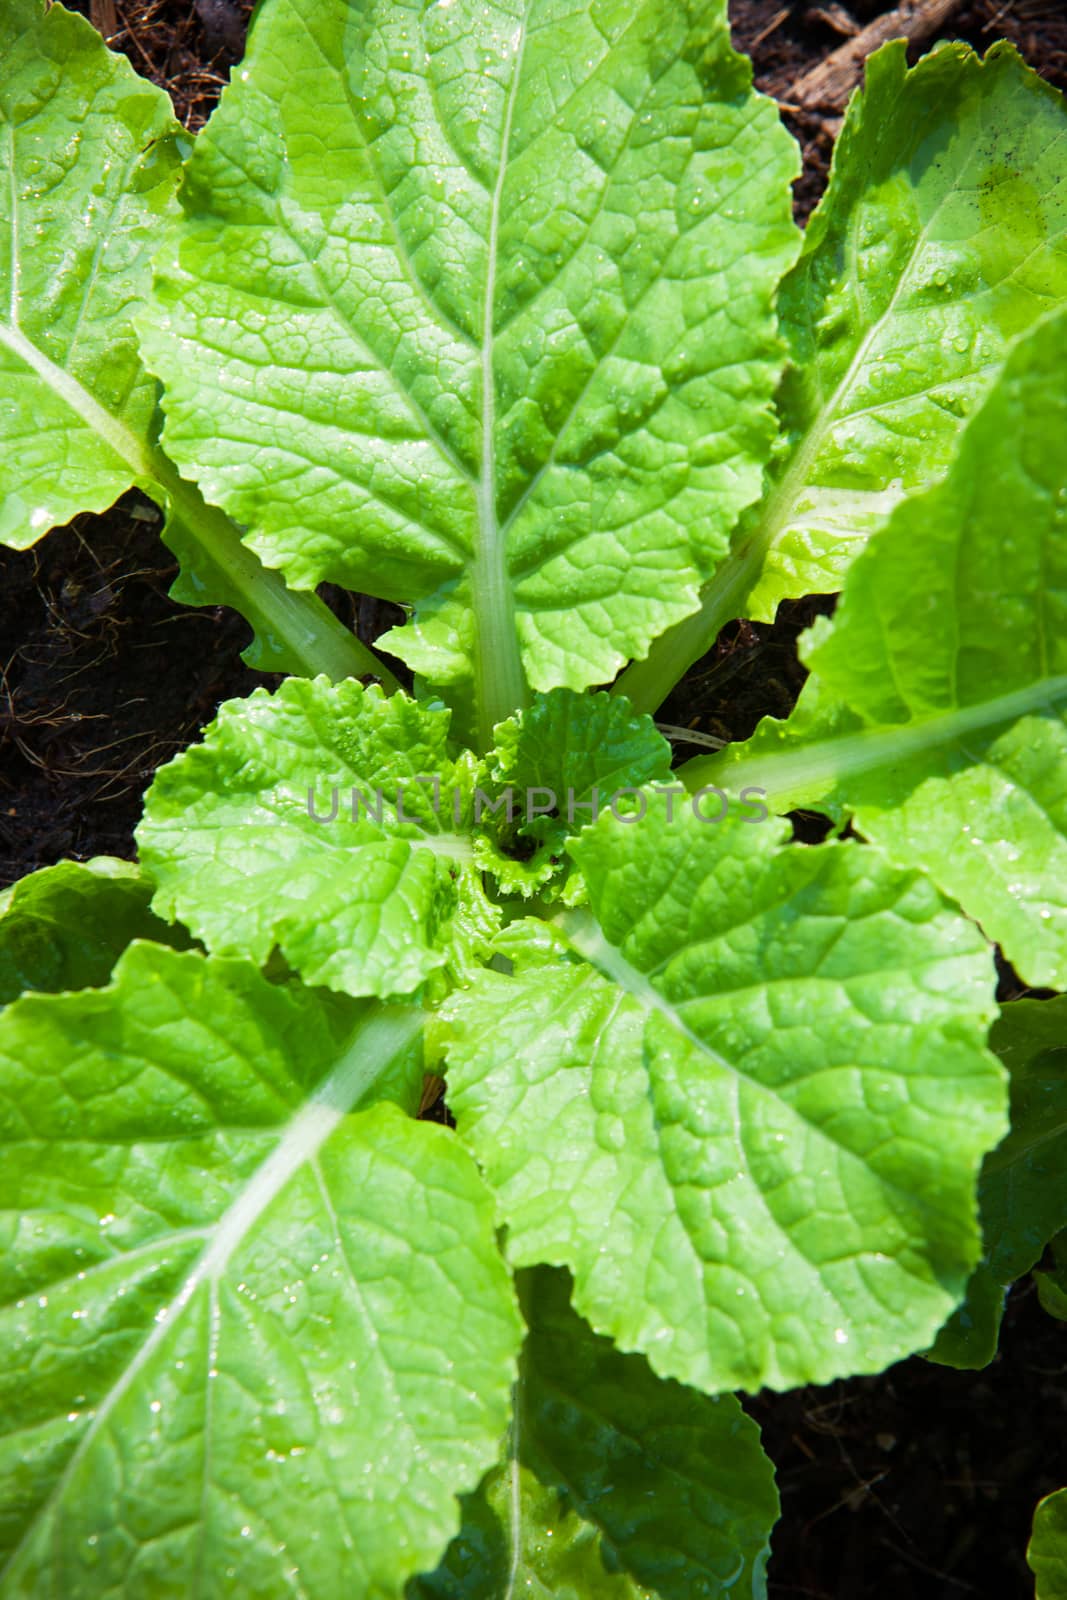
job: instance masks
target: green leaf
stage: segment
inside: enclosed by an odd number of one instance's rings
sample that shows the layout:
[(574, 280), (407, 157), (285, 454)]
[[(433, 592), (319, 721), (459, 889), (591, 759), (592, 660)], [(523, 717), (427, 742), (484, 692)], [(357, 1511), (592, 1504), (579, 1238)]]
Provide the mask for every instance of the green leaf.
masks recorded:
[(769, 494), (759, 513), (761, 564), (745, 615), (772, 618), (779, 599), (836, 589), (857, 543), (884, 523), (891, 507), (910, 491), (927, 488), (952, 462), (963, 423), (990, 390), (1013, 337), (1067, 297), (1067, 108), (1063, 98), (1002, 41), (982, 61), (962, 44), (942, 46), (909, 72), (903, 41), (896, 41), (867, 61), (865, 93), (854, 101), (835, 148), (832, 182), (805, 235), (803, 257), (782, 287), (780, 305), (794, 363), (780, 401), (788, 448), (776, 462)]
[(1010, 1073), (1011, 1129), (1001, 1145), (985, 1159), (979, 1191), (982, 1226), (990, 1268), (1004, 1286), (1025, 1274), (1037, 1261), (1051, 1237), (1067, 1225), (1067, 995), (1045, 1001), (1017, 1000), (1005, 1006), (988, 1039)]
[(68, 860), (26, 876), (0, 896), (0, 1006), (27, 990), (53, 992), (105, 985), (120, 954), (135, 937), (183, 947), (189, 941), (183, 930), (169, 927), (149, 910), (153, 889), (135, 865), (114, 858), (99, 857), (83, 864)]
[(114, 1594), (211, 1600), (246, 1590), (268, 1599), (342, 1591), (382, 1600), (438, 1558), (460, 1523), (455, 1494), (473, 1489), (496, 1456), (521, 1332), (510, 1283), (495, 1246), (491, 1201), (470, 1159), (447, 1130), (410, 1120), (381, 1095), (409, 1100), (421, 1077), (418, 1012), (332, 1001), (265, 981), (250, 965), (134, 944), (121, 961), (109, 989), (16, 1000), (0, 1018), (0, 1591), (7, 1600), (91, 1600)]
[(529, 709), (495, 728), (495, 743), (479, 774), (491, 797), (498, 801), (511, 790), (514, 816), (509, 820), (506, 809), (485, 813), (477, 853), (505, 888), (528, 895), (545, 886), (571, 863), (564, 853), (565, 841), (612, 804), (621, 810), (639, 805), (636, 791), (649, 783), (670, 783), (671, 749), (648, 716), (635, 716), (624, 699), (606, 694), (580, 695), (562, 688), (535, 698)]
[(979, 1251), (974, 1190), (981, 1158), (1006, 1130), (1004, 1073), (982, 1042), (993, 1013), (991, 953), (976, 929), (948, 907), (924, 877), (899, 871), (862, 845), (786, 846), (784, 825), (727, 819), (715, 827), (662, 799), (638, 823), (606, 818), (569, 845), (585, 877), (592, 912), (567, 912), (554, 924), (574, 953), (555, 957), (547, 940), (513, 977), (487, 971), (450, 1001), (449, 1104), (497, 1193), (512, 1262), (567, 1264), (575, 1274), (575, 1309), (625, 1349), (643, 1351), (656, 1371), (706, 1389), (781, 1387), (873, 1370), (927, 1345), (963, 1292)]
[(600, 1530), (572, 1508), (556, 1488), (545, 1486), (533, 1472), (515, 1461), (505, 1470), (494, 1470), (477, 1493), (464, 1499), (462, 1528), (436, 1572), (409, 1584), (404, 1600), (498, 1600), (507, 1593), (512, 1574), (529, 1600), (648, 1600), (649, 1590), (637, 1588), (626, 1573), (606, 1567)]
[(409, 1586), (408, 1600), (495, 1600), (508, 1590), (547, 1600), (726, 1600), (733, 1596), (763, 1597), (769, 1535), (778, 1511), (772, 1468), (759, 1446), (758, 1430), (731, 1395), (709, 1398), (655, 1376), (642, 1358), (618, 1353), (571, 1310), (567, 1275), (541, 1269), (519, 1275), (520, 1294), (529, 1325), (507, 1458), (464, 1503), (464, 1525), (436, 1573)]
[(977, 1370), (986, 1367), (997, 1354), (1006, 1290), (983, 1259), (975, 1270), (968, 1284), (964, 1300), (940, 1330), (930, 1350), (923, 1353), (930, 1361), (960, 1370)]
[(197, 604), (226, 603), (241, 609), (257, 632), (246, 659), (264, 670), (328, 673), (335, 677), (374, 672), (392, 687), (396, 680), (313, 596), (291, 594), (240, 541), (232, 524), (176, 472), (157, 447), (157, 383), (142, 366), (133, 317), (150, 292), (151, 259), (165, 221), (180, 214), (174, 196), (187, 143), (166, 93), (138, 77), (125, 57), (109, 52), (95, 27), (56, 4), (45, 10), (41, 0), (5, 0), (0, 17), (0, 542), (22, 548), (81, 511), (102, 511), (133, 484), (168, 509), (166, 539), (184, 564), (175, 597)]
[(989, 1042), (1010, 1073), (1011, 1128), (1005, 1140), (985, 1158), (979, 1185), (980, 1214), (984, 1241), (983, 1259), (972, 1279), (965, 1302), (941, 1331), (930, 1354), (937, 1361), (959, 1368), (985, 1367), (996, 1352), (1005, 1291), (1036, 1264), (1052, 1236), (1067, 1225), (1067, 996), (1046, 1001), (1017, 1000), (1006, 1005), (991, 1031)]
[(150, 257), (163, 219), (178, 212), (174, 197), (180, 173), (179, 129), (167, 94), (137, 77), (127, 59), (109, 53), (95, 28), (56, 5), (46, 13), (40, 0), (5, 0), (0, 22), (0, 403), (0, 541), (22, 547), (81, 511), (106, 509), (133, 482), (147, 488), (155, 476), (149, 456), (157, 384), (142, 369), (131, 315), (150, 286)]
[(307, 981), (355, 995), (409, 995), (448, 962), (461, 973), (488, 944), (498, 917), (483, 893), (470, 838), (453, 824), (453, 804), (469, 795), (473, 762), (453, 759), (448, 748), (449, 712), (425, 708), (400, 693), (388, 699), (357, 684), (292, 679), (272, 694), (258, 689), (248, 700), (225, 703), (204, 739), (156, 774), (137, 836), (144, 868), (159, 886), (153, 906), (162, 916), (182, 919), (211, 950), (265, 961), (275, 946)]
[(1046, 1497), (1038, 1506), (1035, 1514), (1032, 1537), (1027, 1553), (1027, 1561), (1037, 1578), (1035, 1600), (1067, 1600), (1067, 1490), (1060, 1490)]
[(172, 600), (193, 606), (226, 605), (238, 610), (253, 629), (253, 639), (241, 653), (243, 661), (260, 671), (312, 676), (324, 674), (336, 682), (355, 676), (374, 676), (389, 693), (400, 687), (394, 673), (335, 616), (318, 596), (289, 589), (280, 575), (265, 568), (223, 512), (205, 504), (196, 490), (178, 478), (160, 454), (160, 483), (169, 486), (169, 513), (161, 535), (181, 566), (169, 593)]
[(996, 385), (961, 439), (957, 458), (944, 483), (904, 503), (852, 566), (836, 616), (810, 630), (801, 652), (812, 674), (788, 723), (765, 721), (749, 744), (687, 768), (687, 782), (711, 775), (765, 788), (776, 810), (802, 802), (853, 817), (855, 827), (900, 865), (922, 865), (1000, 945), (1027, 984), (1067, 988), (1067, 490), (1063, 475), (1063, 441), (1067, 433), (1067, 312), (1059, 310), (1015, 346)]
[(244, 66), (196, 146), (183, 195), (186, 216), (157, 262), (157, 306), (141, 320), (148, 361), (166, 382), (167, 450), (244, 525), (257, 552), (302, 588), (326, 579), (417, 606), (416, 622), (389, 635), (389, 647), (466, 708), (487, 749), (492, 726), (524, 703), (523, 674), (535, 689), (603, 682), (666, 626), (691, 611), (742, 507), (755, 499), (774, 431), (771, 400), (781, 365), (773, 307), (776, 284), (797, 253), (788, 192), (798, 158), (770, 100), (752, 93), (750, 64), (731, 50), (724, 0), (453, 1), (413, 10), (392, 0), (269, 0), (259, 13)]
[(1067, 1321), (1067, 1230), (1061, 1232), (1050, 1241), (1053, 1262), (1052, 1267), (1034, 1272), (1040, 1303), (1048, 1314), (1062, 1321)]
[(961, 43), (944, 44), (909, 71), (903, 41), (895, 41), (867, 59), (865, 91), (852, 99), (835, 148), (829, 186), (806, 231), (802, 258), (782, 285), (780, 308), (793, 360), (778, 398), (783, 430), (763, 500), (742, 519), (730, 554), (703, 593), (702, 610), (621, 680), (636, 707), (651, 711), (733, 616), (772, 619), (783, 597), (838, 591), (851, 560), (904, 496), (938, 481), (954, 459), (961, 429), (997, 378), (1013, 337), (1067, 297), (1067, 109), (1062, 95), (1025, 66), (1011, 45), (997, 42), (982, 61)]

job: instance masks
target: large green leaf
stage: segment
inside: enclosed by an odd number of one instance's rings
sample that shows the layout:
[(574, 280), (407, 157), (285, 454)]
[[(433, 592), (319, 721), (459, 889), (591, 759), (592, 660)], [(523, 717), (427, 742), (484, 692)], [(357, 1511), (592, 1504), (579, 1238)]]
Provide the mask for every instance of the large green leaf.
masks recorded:
[(780, 305), (793, 359), (779, 398), (783, 430), (763, 500), (742, 519), (731, 555), (705, 590), (700, 613), (658, 646), (649, 662), (624, 675), (624, 690), (638, 708), (651, 710), (732, 616), (772, 619), (781, 598), (837, 590), (852, 558), (905, 495), (938, 480), (954, 458), (961, 427), (997, 378), (1012, 338), (1067, 297), (1067, 108), (1062, 95), (1025, 66), (1009, 44), (996, 43), (982, 62), (964, 44), (943, 45), (909, 71), (901, 40), (868, 59), (864, 92), (852, 100), (835, 148), (829, 188), (807, 227), (802, 258), (782, 286)]
[(994, 45), (983, 62), (961, 45), (944, 46), (909, 72), (903, 42), (896, 42), (868, 62), (865, 94), (856, 100), (835, 148), (833, 181), (805, 236), (803, 257), (782, 288), (781, 312), (790, 337), (792, 366), (779, 403), (788, 447), (776, 461), (768, 497), (753, 520), (762, 559), (745, 614), (770, 618), (782, 597), (835, 590), (858, 542), (883, 524), (891, 507), (909, 491), (926, 487), (949, 467), (962, 425), (996, 378), (1011, 338), (1067, 297), (1067, 104), (1006, 42)]
[(974, 927), (945, 905), (926, 878), (896, 869), (862, 845), (788, 846), (782, 823), (706, 822), (663, 799), (639, 822), (606, 817), (570, 845), (586, 880), (591, 907), (534, 927), (528, 961), (514, 930), (508, 944), (515, 975), (485, 972), (450, 1002), (449, 1103), (495, 1189), (514, 1264), (565, 1263), (575, 1273), (575, 1309), (625, 1349), (643, 1351), (656, 1371), (710, 1390), (790, 1385), (872, 1370), (926, 1345), (959, 1299), (980, 1250), (974, 1190), (981, 1158), (1006, 1130), (1004, 1072), (982, 1041), (993, 1013), (991, 953)]
[(253, 1594), (268, 1600), (346, 1592), (377, 1600), (396, 1596), (407, 1577), (437, 1560), (460, 1523), (456, 1494), (474, 1488), (497, 1455), (521, 1331), (510, 1283), (495, 1246), (491, 1201), (470, 1159), (446, 1129), (412, 1121), (383, 1096), (410, 1102), (421, 1077), (418, 1012), (317, 999), (310, 991), (271, 985), (247, 964), (133, 944), (108, 989), (16, 1000), (0, 1018), (0, 1589), (5, 1600), (182, 1600)]
[(158, 243), (160, 222), (177, 211), (174, 196), (180, 172), (179, 130), (167, 95), (137, 77), (128, 61), (107, 51), (96, 29), (57, 5), (46, 13), (41, 0), (6, 0), (0, 17), (0, 425), (0, 540), (21, 547), (82, 510), (105, 510), (133, 481), (147, 487), (154, 477), (149, 445), (157, 386), (141, 367), (131, 315), (150, 285), (150, 252)]
[(980, 1214), (984, 1241), (983, 1260), (969, 1285), (967, 1299), (940, 1334), (931, 1355), (946, 1364), (967, 1368), (985, 1366), (996, 1351), (1005, 1290), (1037, 1262), (1050, 1239), (1067, 1225), (1067, 995), (1044, 1001), (1019, 1000), (1006, 1005), (992, 1029), (989, 1042), (1010, 1072), (1011, 1129), (1004, 1141), (985, 1158), (979, 1185)]
[(731, 1395), (710, 1398), (654, 1375), (643, 1358), (619, 1354), (607, 1340), (596, 1337), (570, 1307), (567, 1274), (541, 1269), (519, 1274), (520, 1295), (528, 1324), (507, 1458), (465, 1502), (463, 1527), (436, 1573), (409, 1586), (408, 1600), (498, 1600), (509, 1591), (545, 1600), (759, 1600), (766, 1592), (763, 1576), (777, 1505), (771, 1465), (760, 1449), (757, 1430)]
[(246, 658), (266, 670), (325, 671), (336, 677), (373, 671), (392, 684), (391, 675), (337, 622), (317, 597), (294, 595), (242, 545), (232, 524), (177, 473), (155, 445), (157, 384), (142, 366), (132, 318), (151, 288), (150, 258), (166, 221), (179, 213), (174, 196), (186, 143), (165, 93), (138, 77), (125, 57), (110, 53), (89, 22), (43, 0), (5, 0), (0, 12), (0, 541), (21, 548), (81, 511), (101, 511), (135, 484), (169, 510), (166, 537), (184, 565), (176, 596), (195, 604), (222, 602), (239, 608), (257, 632)]
[(27, 990), (53, 992), (106, 984), (118, 957), (135, 937), (183, 946), (189, 941), (183, 929), (170, 927), (151, 912), (152, 886), (132, 863), (101, 856), (83, 864), (68, 860), (26, 876), (0, 895), (0, 1006)]
[(811, 630), (801, 650), (812, 674), (788, 723), (766, 720), (748, 744), (687, 768), (688, 782), (713, 774), (766, 788), (776, 810), (801, 802), (852, 815), (856, 827), (900, 865), (920, 864), (975, 918), (1031, 985), (1067, 988), (1067, 479), (1063, 442), (1067, 436), (1067, 311), (1058, 311), (1015, 346), (997, 383), (960, 441), (957, 459), (943, 483), (903, 504), (852, 566), (836, 616)]
[(154, 905), (159, 914), (184, 921), (213, 950), (266, 960), (275, 944), (306, 980), (357, 995), (408, 995), (449, 961), (460, 971), (491, 935), (497, 918), (482, 890), (469, 832), (452, 821), (457, 796), (467, 819), (473, 762), (453, 759), (448, 748), (449, 712), (423, 708), (402, 694), (387, 698), (354, 682), (331, 686), (324, 680), (290, 679), (273, 695), (258, 689), (248, 700), (225, 703), (205, 739), (157, 773), (137, 835), (142, 861), (159, 886)]
[(468, 707), (473, 692), (482, 739), (523, 701), (523, 671), (536, 689), (601, 682), (693, 606), (741, 508), (755, 498), (774, 430), (770, 400), (782, 363), (772, 306), (777, 283), (798, 249), (788, 201), (798, 156), (770, 101), (752, 93), (750, 65), (731, 50), (724, 0), (438, 0), (427, 5), (388, 0), (268, 0), (259, 13), (244, 67), (197, 143), (183, 196), (187, 217), (158, 261), (157, 304), (141, 321), (149, 363), (166, 381), (166, 446), (213, 499), (249, 527), (254, 549), (305, 588), (324, 578), (418, 606), (416, 623), (390, 635), (390, 648)]
[(1036, 1577), (1035, 1600), (1067, 1600), (1067, 1490), (1061, 1490), (1046, 1497), (1038, 1506), (1035, 1514), (1032, 1538), (1027, 1553), (1027, 1560)]

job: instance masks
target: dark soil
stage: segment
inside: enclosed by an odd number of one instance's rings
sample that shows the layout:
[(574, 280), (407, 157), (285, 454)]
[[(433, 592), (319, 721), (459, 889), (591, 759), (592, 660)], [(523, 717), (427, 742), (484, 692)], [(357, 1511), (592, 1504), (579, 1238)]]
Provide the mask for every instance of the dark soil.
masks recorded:
[(765, 1393), (744, 1403), (763, 1429), (763, 1444), (776, 1465), (783, 1514), (773, 1536), (769, 1591), (771, 1600), (1032, 1600), (1035, 1580), (1024, 1562), (1035, 1504), (1067, 1479), (1067, 1327), (1044, 1314), (1030, 1279), (1017, 1285), (1009, 1298), (998, 1356), (980, 1373), (956, 1372), (914, 1357), (873, 1378), (855, 1378), (780, 1395)]
[(4, 736), (0, 767), (0, 884), (64, 857), (132, 854), (132, 830), (140, 815), (141, 796), (155, 769), (195, 737), (223, 699), (248, 694), (264, 677), (243, 667), (238, 655), (251, 635), (245, 622), (228, 609), (199, 610), (175, 605), (166, 595), (178, 569), (158, 537), (159, 514), (150, 504), (132, 493), (104, 517), (80, 517), (27, 552), (2, 554), (4, 600), (0, 612), (0, 723)]
[[(778, 1469), (783, 1505), (769, 1577), (772, 1600), (943, 1600), (970, 1595), (989, 1600), (1028, 1600), (1034, 1589), (1023, 1559), (1034, 1506), (1041, 1495), (1067, 1481), (1067, 1331), (1042, 1313), (1028, 1281), (1009, 1300), (1000, 1355), (980, 1374), (955, 1373), (914, 1358), (883, 1374), (749, 1401)], [(238, 653), (249, 637), (245, 623), (224, 608), (179, 608), (166, 597), (175, 566), (158, 537), (158, 518), (147, 502), (132, 494), (105, 517), (82, 517), (29, 552), (0, 554), (0, 885), (65, 856), (130, 855), (142, 793), (156, 767), (195, 737), (221, 701), (273, 681), (242, 666)], [(182, 121), (194, 129), (204, 122), (240, 49), (251, 0), (73, 0), (143, 72), (169, 89)], [(829, 599), (789, 603), (774, 626), (732, 623), (665, 708), (665, 718), (722, 738), (745, 737), (762, 714), (785, 715), (802, 683), (795, 638)], [(787, 104), (795, 80), (845, 38), (850, 15), (831, 0), (813, 8), (800, 1), (732, 0), (735, 43), (755, 58), (757, 85)], [(1067, 88), (1067, 11), (1059, 0), (971, 0), (961, 6), (951, 32), (983, 51), (997, 38), (1009, 38), (1049, 81)], [(833, 137), (833, 119), (807, 112), (787, 115), (804, 148), (805, 173), (797, 189), (797, 215), (803, 219), (822, 191)], [(372, 639), (387, 620), (376, 607), (332, 591), (326, 598), (365, 638)], [(860, 25), (885, 8), (881, 0), (856, 0), (851, 15)]]
[[(190, 608), (167, 598), (178, 567), (159, 537), (160, 515), (150, 502), (133, 491), (104, 516), (82, 516), (26, 552), (0, 552), (0, 887), (63, 857), (133, 854), (133, 829), (140, 818), (143, 793), (156, 769), (199, 735), (222, 701), (250, 694), (257, 685), (276, 686), (280, 677), (250, 670), (239, 659), (252, 634), (244, 620), (226, 607)], [(368, 643), (401, 617), (398, 608), (323, 585), (319, 593), (344, 621)]]
[[(798, 79), (848, 38), (852, 24), (864, 25), (891, 8), (899, 0), (855, 0), (847, 8), (831, 0), (729, 0), (734, 44), (753, 58), (756, 86), (789, 107), (791, 89)], [(965, 0), (943, 36), (964, 40), (982, 55), (998, 39), (1009, 39), (1034, 69), (1060, 89), (1067, 87), (1067, 6), (1063, 0)], [(785, 120), (803, 147), (804, 171), (795, 191), (797, 221), (804, 221), (824, 189), (836, 128), (834, 116), (785, 110)], [(913, 61), (931, 42), (910, 52)]]
[(68, 8), (91, 18), (113, 49), (125, 52), (139, 72), (169, 92), (179, 121), (196, 132), (207, 119), (228, 78), (229, 69), (240, 56), (254, 0), (67, 0)]

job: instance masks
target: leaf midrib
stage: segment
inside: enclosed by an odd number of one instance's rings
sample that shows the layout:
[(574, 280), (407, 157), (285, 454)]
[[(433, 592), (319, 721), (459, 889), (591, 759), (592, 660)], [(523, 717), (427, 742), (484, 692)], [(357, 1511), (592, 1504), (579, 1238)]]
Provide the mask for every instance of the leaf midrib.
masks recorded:
[[(951, 185), (947, 187), (920, 230), (886, 308), (862, 340), (845, 373), (828, 401), (820, 397), (819, 417), (806, 432), (803, 442), (767, 500), (765, 514), (751, 541), (738, 552), (751, 578), (787, 526), (796, 519), (795, 505), (800, 493), (808, 486), (807, 478), (834, 425), (907, 400), (927, 399), (931, 390), (947, 380), (940, 376), (924, 389), (837, 416), (837, 411), (860, 372), (872, 348), (896, 312), (901, 294), (910, 282), (921, 250), (928, 241), (928, 233), (947, 201), (966, 187), (963, 181), (975, 156), (976, 145)], [(1004, 365), (1005, 353), (1003, 349), (997, 358), (974, 368), (968, 376), (998, 372)], [(984, 286), (976, 294), (961, 294), (953, 304), (981, 299), (990, 292), (990, 286)], [(888, 490), (863, 491), (875, 498), (884, 497)], [(812, 365), (817, 366), (821, 351), (817, 348)]]
[(494, 726), (525, 706), (528, 699), (516, 625), (514, 589), (506, 557), (506, 540), (498, 519), (496, 477), (494, 339), (497, 266), (501, 206), (508, 167), (513, 122), (523, 64), (528, 24), (528, 6), (524, 6), (521, 28), (514, 49), (514, 66), (501, 135), (500, 159), (491, 198), (481, 342), (481, 442), (480, 472), (476, 488), (476, 544), (470, 573), (475, 625), (475, 674), (479, 734), (484, 749), (491, 748)]
[(100, 1404), (47, 1499), (43, 1502), (0, 1572), (0, 1590), (15, 1575), (30, 1552), (36, 1531), (61, 1503), (68, 1486), (107, 1421), (205, 1282), (215, 1285), (247, 1234), (296, 1173), (316, 1156), (332, 1132), (354, 1108), (423, 1026), (423, 1014), (413, 1008), (376, 1004), (361, 1021), (334, 1067), (281, 1132), (278, 1144), (252, 1174), (211, 1231), (211, 1236), (171, 1301), (156, 1314), (144, 1340)]
[[(912, 722), (869, 728), (837, 738), (828, 738), (739, 763), (730, 769), (730, 781), (738, 788), (760, 788), (772, 797), (775, 786), (781, 794), (792, 794), (912, 758), (961, 738), (1040, 711), (1052, 711), (1055, 704), (1067, 697), (1067, 674), (1037, 680), (1034, 684), (974, 705), (958, 708)], [(699, 757), (681, 769), (688, 788), (696, 787), (709, 772), (718, 771), (719, 757)]]
[[(748, 594), (763, 567), (767, 554), (796, 516), (796, 502), (807, 484), (807, 479), (835, 424), (852, 416), (839, 417), (838, 411), (860, 374), (871, 351), (893, 319), (902, 293), (909, 283), (932, 226), (949, 197), (957, 192), (973, 157), (973, 151), (953, 184), (948, 186), (920, 230), (883, 312), (869, 327), (830, 398), (824, 399), (820, 391), (819, 413), (813, 421), (783, 475), (766, 500), (763, 514), (751, 538), (737, 550), (737, 572), (724, 574), (725, 601), (729, 601), (738, 587)], [(713, 603), (718, 580), (713, 579), (709, 589), (710, 612), (713, 620), (721, 614), (724, 605)], [(821, 351), (817, 349), (812, 364), (817, 369)], [(888, 492), (884, 487), (872, 491), (878, 497)], [(849, 237), (854, 233), (857, 220), (853, 217)]]
[(125, 465), (137, 486), (171, 512), (203, 553), (223, 571), (228, 582), (276, 629), (310, 676), (323, 671), (334, 680), (373, 672), (388, 690), (398, 687), (395, 677), (355, 636), (336, 621), (318, 597), (288, 589), (278, 573), (265, 567), (251, 549), (244, 545), (225, 513), (207, 504), (192, 485), (184, 481), (164, 455), (143, 441), (74, 377), (50, 358), (16, 325), (9, 327), (0, 320), (0, 342), (56, 395), (69, 411)]
[[(974, 156), (973, 149), (922, 225), (883, 312), (868, 329), (828, 401), (820, 389), (817, 415), (805, 430), (781, 478), (749, 512), (758, 518), (750, 533), (733, 548), (703, 590), (699, 610), (657, 641), (646, 658), (630, 667), (617, 682), (614, 690), (627, 694), (637, 710), (655, 710), (670, 688), (709, 646), (722, 626), (736, 615), (752, 615), (751, 607), (745, 608), (765, 568), (767, 558), (782, 533), (796, 518), (795, 503), (806, 484), (806, 478), (834, 426), (852, 416), (838, 417), (836, 410), (857, 378), (864, 361), (889, 324), (934, 222), (949, 198), (958, 193)], [(884, 486), (869, 491), (872, 502), (883, 501), (889, 490)], [(805, 368), (817, 371), (821, 351), (818, 347)], [(990, 370), (1003, 366), (1003, 352), (997, 362), (988, 364)], [(980, 295), (961, 296), (959, 300), (978, 299)], [(803, 270), (804, 257), (792, 271)]]
[[(766, 1082), (722, 1054), (690, 1027), (679, 1009), (627, 957), (619, 947), (609, 941), (590, 910), (565, 912), (555, 921), (567, 939), (588, 964), (649, 1011), (658, 1014), (702, 1056), (724, 1072), (737, 1090), (743, 1082), (781, 1106), (794, 1120), (847, 1159), (872, 1173), (879, 1184), (903, 1196), (908, 1207), (938, 1216), (934, 1203), (868, 1163), (863, 1155), (809, 1115), (774, 1084)], [(739, 1113), (735, 1115), (735, 1129), (740, 1146), (744, 1126)], [(801, 1254), (791, 1235), (785, 1234), (794, 1249)], [(753, 1180), (753, 1189), (762, 1196), (759, 1186)]]
[(156, 470), (149, 452), (133, 432), (109, 411), (71, 374), (54, 362), (29, 339), (14, 319), (10, 327), (0, 322), (0, 343), (35, 373), (85, 426), (103, 440), (139, 480), (156, 480)]
[(17, 326), (20, 301), (20, 274), (21, 264), (19, 248), (18, 213), (18, 195), (16, 177), (15, 144), (16, 124), (12, 121), (7, 124), (9, 133), (9, 195), (10, 217), (11, 283), (10, 290), (9, 319), (13, 327)]

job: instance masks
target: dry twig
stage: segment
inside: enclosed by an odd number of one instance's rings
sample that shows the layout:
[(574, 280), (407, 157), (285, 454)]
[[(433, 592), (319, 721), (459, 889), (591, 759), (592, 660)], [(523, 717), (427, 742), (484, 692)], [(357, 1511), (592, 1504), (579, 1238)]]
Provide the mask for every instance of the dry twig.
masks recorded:
[(903, 38), (915, 43), (924, 42), (937, 32), (960, 6), (962, 0), (901, 0), (900, 4), (873, 21), (794, 82), (784, 97), (793, 105), (806, 109), (840, 112), (861, 77), (865, 60), (874, 51), (890, 39)]
[(90, 18), (92, 23), (106, 40), (110, 40), (117, 34), (119, 26), (115, 8), (114, 0), (90, 0)]

